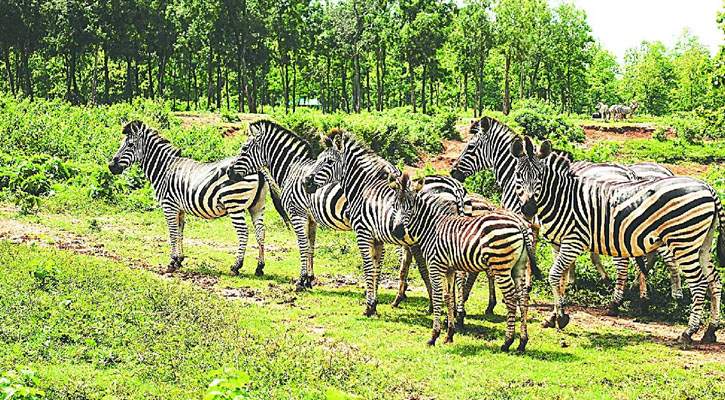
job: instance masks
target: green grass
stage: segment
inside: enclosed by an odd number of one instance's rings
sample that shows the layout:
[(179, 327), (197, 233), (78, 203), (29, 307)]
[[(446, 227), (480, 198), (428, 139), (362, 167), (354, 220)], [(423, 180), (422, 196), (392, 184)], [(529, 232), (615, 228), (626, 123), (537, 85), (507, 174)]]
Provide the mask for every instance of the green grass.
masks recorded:
[[(188, 218), (185, 273), (219, 279), (215, 289), (243, 287), (255, 296), (231, 301), (178, 278), (168, 280), (139, 267), (145, 263), (160, 268), (169, 259), (162, 213), (115, 212), (110, 208), (91, 216), (80, 213), (21, 217), (4, 210), (0, 220), (45, 227), (36, 234), (44, 243), (79, 238), (90, 243), (104, 243), (104, 249), (120, 257), (120, 261), (0, 241), (0, 341), (0, 369), (9, 370), (25, 364), (35, 370), (49, 398), (200, 398), (211, 380), (210, 373), (223, 368), (246, 371), (251, 377), (247, 389), (254, 398), (323, 398), (332, 389), (368, 398), (717, 398), (725, 395), (725, 366), (694, 352), (685, 353), (642, 333), (613, 327), (582, 327), (575, 321), (563, 332), (539, 329), (540, 315), (534, 312), (527, 355), (504, 354), (498, 350), (504, 335), (503, 307), (499, 304), (496, 317), (484, 316), (484, 285), (475, 288), (469, 305), (468, 332), (456, 336), (454, 344), (427, 348), (423, 345), (430, 332), (431, 318), (423, 312), (427, 301), (422, 291), (413, 291), (400, 309), (389, 309), (395, 291), (382, 288), (378, 317), (362, 318), (363, 301), (361, 285), (331, 285), (331, 274), (359, 278), (359, 258), (352, 233), (320, 231), (315, 271), (324, 284), (305, 294), (291, 291), (300, 266), (292, 232), (286, 231), (270, 205), (266, 212), (268, 247), (266, 277), (252, 276), (257, 251), (249, 248), (242, 277), (228, 276), (237, 239), (228, 219), (205, 221)], [(56, 278), (44, 284), (30, 275), (40, 264), (49, 266)], [(383, 273), (393, 279), (396, 263), (393, 248), (389, 248)]]

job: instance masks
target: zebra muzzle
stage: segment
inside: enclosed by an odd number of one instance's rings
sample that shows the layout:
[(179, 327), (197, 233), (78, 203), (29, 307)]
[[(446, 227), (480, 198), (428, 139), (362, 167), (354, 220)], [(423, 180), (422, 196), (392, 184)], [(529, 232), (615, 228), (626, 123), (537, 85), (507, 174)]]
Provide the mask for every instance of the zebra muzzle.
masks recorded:
[(308, 176), (306, 177), (305, 177), (302, 183), (303, 187), (307, 193), (311, 194), (315, 193), (317, 189), (317, 185), (316, 185), (312, 176)]
[(117, 175), (123, 172), (123, 169), (118, 163), (115, 159), (110, 162), (109, 162), (108, 166), (109, 170), (112, 174)]

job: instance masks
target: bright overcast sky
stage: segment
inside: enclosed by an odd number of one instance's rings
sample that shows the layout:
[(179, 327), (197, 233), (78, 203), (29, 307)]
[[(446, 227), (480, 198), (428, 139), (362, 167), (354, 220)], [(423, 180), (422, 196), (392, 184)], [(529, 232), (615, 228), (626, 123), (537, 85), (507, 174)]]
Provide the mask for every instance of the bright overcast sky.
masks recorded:
[[(713, 55), (717, 53), (719, 46), (725, 44), (725, 37), (716, 22), (717, 12), (723, 10), (723, 0), (572, 0), (575, 5), (586, 12), (588, 22), (592, 29), (592, 36), (601, 43), (603, 47), (611, 51), (621, 62), (627, 49), (638, 45), (644, 40), (652, 41), (659, 40), (669, 47), (675, 44), (684, 27), (689, 27), (705, 46), (709, 48)], [(551, 2), (557, 4), (556, 0)]]

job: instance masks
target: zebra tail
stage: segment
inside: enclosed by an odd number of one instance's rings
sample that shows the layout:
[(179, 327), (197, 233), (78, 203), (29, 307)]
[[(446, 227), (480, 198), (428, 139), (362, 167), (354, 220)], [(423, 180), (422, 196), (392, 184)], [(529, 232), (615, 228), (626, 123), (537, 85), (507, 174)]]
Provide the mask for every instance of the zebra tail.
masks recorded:
[(713, 190), (716, 206), (716, 210), (718, 214), (719, 230), (716, 253), (718, 263), (721, 269), (725, 267), (725, 212), (723, 211), (723, 207), (718, 194), (711, 188)]
[(527, 227), (521, 230), (523, 235), (526, 249), (532, 274), (538, 279), (541, 279), (541, 272), (537, 266), (536, 257), (536, 250), (533, 244), (533, 237), (530, 229)]
[(272, 178), (268, 174), (266, 170), (263, 170), (258, 173), (267, 183), (269, 187), (269, 193), (271, 197), (274, 207), (278, 213), (281, 217), (287, 228), (287, 229), (291, 229), (291, 223), (290, 218), (288, 214), (282, 205), (281, 195), (281, 191)]

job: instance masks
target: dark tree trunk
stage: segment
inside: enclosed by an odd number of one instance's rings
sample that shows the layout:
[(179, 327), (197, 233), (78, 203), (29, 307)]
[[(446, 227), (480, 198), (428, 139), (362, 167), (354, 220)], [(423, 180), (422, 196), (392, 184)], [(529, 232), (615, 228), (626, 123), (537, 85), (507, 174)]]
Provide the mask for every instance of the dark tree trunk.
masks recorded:
[(97, 42), (94, 47), (94, 58), (92, 76), (91, 104), (95, 107), (97, 104), (97, 75), (98, 53), (99, 47)]
[(220, 62), (220, 64), (216, 70), (216, 109), (220, 109), (221, 107), (221, 97), (223, 84), (222, 79), (222, 69), (223, 67)]
[(346, 64), (344, 60), (343, 60), (341, 64), (341, 80), (342, 80), (341, 84), (342, 88), (341, 93), (341, 100), (342, 106), (346, 113), (350, 113), (349, 105), (347, 100), (346, 83)]
[(162, 52), (159, 56), (158, 65), (158, 86), (157, 91), (158, 97), (163, 98), (164, 94), (164, 80), (165, 72), (167, 61), (167, 57), (166, 52)]
[(104, 102), (106, 103), (110, 103), (109, 93), (110, 91), (109, 68), (108, 67), (109, 57), (106, 50), (104, 48)]
[(292, 87), (292, 105), (293, 113), (296, 112), (296, 107), (298, 100), (297, 101), (296, 85), (297, 81), (296, 79), (297, 75), (296, 56), (294, 61), (292, 61), (293, 76)]
[(355, 54), (353, 58), (354, 76), (353, 100), (354, 106), (354, 111), (359, 114), (361, 110), (361, 84), (359, 58), (359, 54)]
[(427, 67), (427, 63), (423, 63), (422, 79), (421, 96), (421, 103), (422, 113), (425, 114), (427, 113), (426, 100), (426, 89)]
[(366, 100), (367, 112), (371, 112), (370, 90), (370, 69), (369, 66), (366, 70), (366, 75), (365, 73), (366, 79), (366, 91), (365, 89), (366, 95)]
[(408, 75), (409, 82), (410, 104), (411, 104), (413, 108), (413, 112), (416, 112), (415, 89), (414, 72), (412, 64), (410, 60), (408, 62), (408, 67), (409, 77)]
[(6, 71), (6, 77), (8, 81), (9, 87), (12, 94), (14, 97), (16, 94), (15, 86), (14, 82), (14, 78), (11, 70), (9, 53), (10, 55), (10, 49), (6, 48), (3, 54), (4, 58), (4, 62)]
[(186, 102), (186, 110), (188, 111), (190, 108), (191, 86), (192, 82), (191, 74), (192, 76), (192, 54), (190, 50), (188, 54), (187, 73), (187, 79)]
[(149, 54), (149, 56), (147, 60), (147, 72), (149, 85), (148, 86), (148, 97), (153, 99), (154, 97), (155, 99), (154, 92), (154, 85), (152, 71), (152, 58)]
[(330, 85), (331, 64), (331, 60), (329, 56), (326, 56), (326, 80), (327, 98), (323, 106), (325, 112), (329, 112), (335, 109), (331, 108), (332, 104), (332, 91)]
[(133, 79), (132, 60), (130, 56), (126, 56), (127, 68), (126, 84), (125, 93), (125, 98), (130, 102), (131, 102), (133, 95), (132, 83)]
[(283, 89), (283, 94), (285, 106), (285, 113), (289, 113), (289, 97), (288, 72), (288, 68), (286, 63), (281, 66), (281, 70)]
[[(468, 74), (464, 72), (463, 78), (464, 78), (463, 82), (464, 88), (463, 86), (464, 96), (464, 111), (468, 110), (469, 103), (468, 98)], [(475, 112), (474, 110), (474, 118), (476, 117)]]
[(214, 59), (213, 44), (210, 37), (209, 42), (209, 56), (207, 68), (207, 108), (210, 109), (212, 105), (212, 102), (214, 90), (214, 65), (213, 61)]

